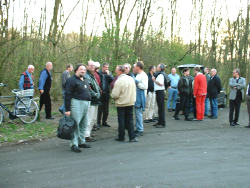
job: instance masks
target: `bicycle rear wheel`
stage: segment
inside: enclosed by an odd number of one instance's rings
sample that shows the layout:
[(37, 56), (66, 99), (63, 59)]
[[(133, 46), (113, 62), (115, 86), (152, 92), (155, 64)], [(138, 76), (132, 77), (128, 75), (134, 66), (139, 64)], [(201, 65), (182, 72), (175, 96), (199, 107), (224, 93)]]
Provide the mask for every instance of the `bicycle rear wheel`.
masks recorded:
[(4, 118), (4, 112), (1, 106), (0, 107), (0, 124), (3, 122)]
[(38, 107), (37, 103), (33, 100), (30, 100), (29, 103), (25, 102), (25, 107), (24, 104), (22, 102), (18, 102), (17, 105), (17, 109), (22, 109), (22, 115), (18, 114), (17, 116), (19, 117), (22, 122), (27, 124), (32, 123), (36, 121), (38, 116)]

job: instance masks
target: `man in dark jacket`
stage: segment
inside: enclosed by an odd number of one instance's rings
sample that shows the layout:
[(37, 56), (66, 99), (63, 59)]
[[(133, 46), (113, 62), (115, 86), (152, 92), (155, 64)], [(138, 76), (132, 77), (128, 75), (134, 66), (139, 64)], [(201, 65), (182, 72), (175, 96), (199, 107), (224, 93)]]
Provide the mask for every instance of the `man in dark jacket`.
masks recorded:
[(47, 62), (46, 64), (46, 68), (42, 70), (40, 74), (39, 83), (40, 99), (40, 112), (44, 103), (45, 105), (46, 120), (47, 119), (54, 119), (51, 115), (51, 104), (50, 91), (52, 83), (52, 76), (51, 71), (53, 67), (52, 63), (51, 62)]
[(189, 76), (190, 74), (190, 70), (187, 68), (186, 67), (183, 71), (183, 75), (179, 81), (178, 84), (178, 93), (180, 97), (180, 105), (178, 109), (177, 108), (174, 116), (175, 120), (179, 120), (178, 114), (179, 114), (180, 109), (182, 109), (184, 110), (185, 120), (187, 121), (191, 121), (191, 119), (189, 117), (190, 99), (191, 99), (192, 91), (192, 81)]
[(217, 119), (218, 115), (218, 106), (217, 97), (221, 90), (221, 81), (219, 77), (217, 75), (217, 70), (215, 69), (211, 69), (211, 77), (208, 83), (207, 92), (208, 92), (208, 96), (210, 101), (211, 111), (211, 116), (208, 116), (212, 119)]
[[(101, 80), (101, 87), (102, 91), (101, 96), (101, 105), (98, 106), (97, 124), (97, 128), (100, 128), (100, 125), (107, 127), (111, 127), (107, 123), (108, 116), (109, 112), (109, 108), (110, 90), (110, 85), (114, 78), (113, 79), (112, 73), (109, 72), (109, 64), (107, 63), (103, 63), (102, 68), (103, 69), (99, 71), (99, 73)], [(101, 122), (101, 118), (102, 120), (102, 125)]]

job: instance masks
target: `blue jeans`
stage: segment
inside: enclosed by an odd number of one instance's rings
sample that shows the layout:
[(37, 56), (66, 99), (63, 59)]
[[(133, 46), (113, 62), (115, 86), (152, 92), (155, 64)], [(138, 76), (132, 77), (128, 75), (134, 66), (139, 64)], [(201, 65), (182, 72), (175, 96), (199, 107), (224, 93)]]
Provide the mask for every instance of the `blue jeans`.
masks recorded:
[[(176, 103), (178, 92), (178, 90), (173, 88), (169, 88), (168, 91), (168, 98), (167, 105), (168, 109), (173, 109), (177, 108), (176, 107)], [(172, 102), (172, 108), (171, 107), (171, 100)]]
[(143, 132), (144, 131), (143, 122), (143, 117), (142, 108), (139, 108), (135, 107), (136, 122), (136, 130), (139, 132)]
[(210, 102), (208, 96), (205, 101), (205, 115), (208, 116), (210, 109)]
[(208, 98), (210, 99), (211, 111), (211, 116), (215, 117), (216, 119), (218, 116), (218, 103), (217, 98)]

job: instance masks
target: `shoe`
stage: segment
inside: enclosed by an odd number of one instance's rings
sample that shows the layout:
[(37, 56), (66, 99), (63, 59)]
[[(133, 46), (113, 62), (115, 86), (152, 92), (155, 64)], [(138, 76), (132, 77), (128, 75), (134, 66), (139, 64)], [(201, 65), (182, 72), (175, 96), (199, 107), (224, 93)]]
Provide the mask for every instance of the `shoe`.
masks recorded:
[(136, 137), (143, 136), (143, 132), (141, 132), (137, 131), (136, 133), (135, 131), (135, 135)]
[(56, 118), (50, 117), (46, 118), (48, 117), (45, 118), (49, 120), (54, 120)]
[(153, 120), (157, 121), (158, 119), (158, 117), (154, 117)]
[(239, 123), (235, 122), (233, 123), (236, 125), (241, 125)]
[(235, 126), (235, 124), (236, 123), (232, 122), (231, 121), (230, 126)]
[(151, 122), (156, 122), (156, 120), (152, 119), (148, 120)]
[(210, 115), (209, 114), (208, 118), (212, 118), (214, 116)]
[(193, 120), (189, 118), (185, 118), (185, 121), (191, 121)]
[(250, 125), (246, 126), (244, 127), (246, 128), (250, 128)]
[(173, 112), (175, 112), (175, 109), (172, 109)]
[(99, 130), (101, 126), (99, 125), (101, 124), (97, 124), (96, 127), (97, 130)]
[(150, 123), (150, 120), (144, 120), (144, 123)]
[(132, 143), (133, 142), (138, 142), (138, 139), (134, 138), (132, 139), (131, 139), (128, 141)]
[(91, 148), (91, 146), (85, 143), (84, 144), (80, 144), (79, 147), (82, 148)]
[(93, 131), (97, 131), (97, 128), (94, 126), (92, 130)]
[(116, 138), (115, 140), (119, 142), (124, 142), (125, 140), (126, 139), (122, 139)]
[(79, 149), (80, 148), (75, 145), (74, 144), (71, 148), (72, 153), (73, 152), (80, 153), (82, 151)]
[(163, 125), (157, 125), (156, 128), (165, 128), (165, 126)]
[(217, 117), (213, 116), (208, 118), (212, 119), (217, 119)]
[(103, 123), (102, 126), (107, 127), (112, 127), (106, 123)]
[(92, 137), (87, 137), (85, 138), (86, 142), (95, 142), (97, 140)]
[(175, 120), (179, 120), (181, 119), (177, 116), (173, 116), (173, 117)]
[(157, 122), (156, 124), (152, 125), (155, 127), (159, 125)]
[(58, 110), (63, 116), (64, 114), (63, 110), (59, 108)]
[(168, 112), (172, 112), (172, 109), (168, 109)]

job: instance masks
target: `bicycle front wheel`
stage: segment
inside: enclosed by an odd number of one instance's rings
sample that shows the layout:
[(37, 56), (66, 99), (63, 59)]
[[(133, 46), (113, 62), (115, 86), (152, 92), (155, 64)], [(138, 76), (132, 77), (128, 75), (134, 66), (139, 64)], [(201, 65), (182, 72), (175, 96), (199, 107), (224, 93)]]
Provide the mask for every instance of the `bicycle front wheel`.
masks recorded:
[[(22, 114), (24, 115), (18, 115), (18, 116), (22, 122), (28, 124), (32, 123), (36, 121), (38, 116), (38, 106), (37, 104), (34, 100), (30, 100), (30, 101), (29, 105), (27, 105), (23, 113)], [(24, 107), (23, 103), (22, 102), (18, 102), (17, 104), (17, 108), (19, 109)]]
[(0, 107), (0, 124), (3, 122), (4, 118), (4, 112), (1, 106)]

